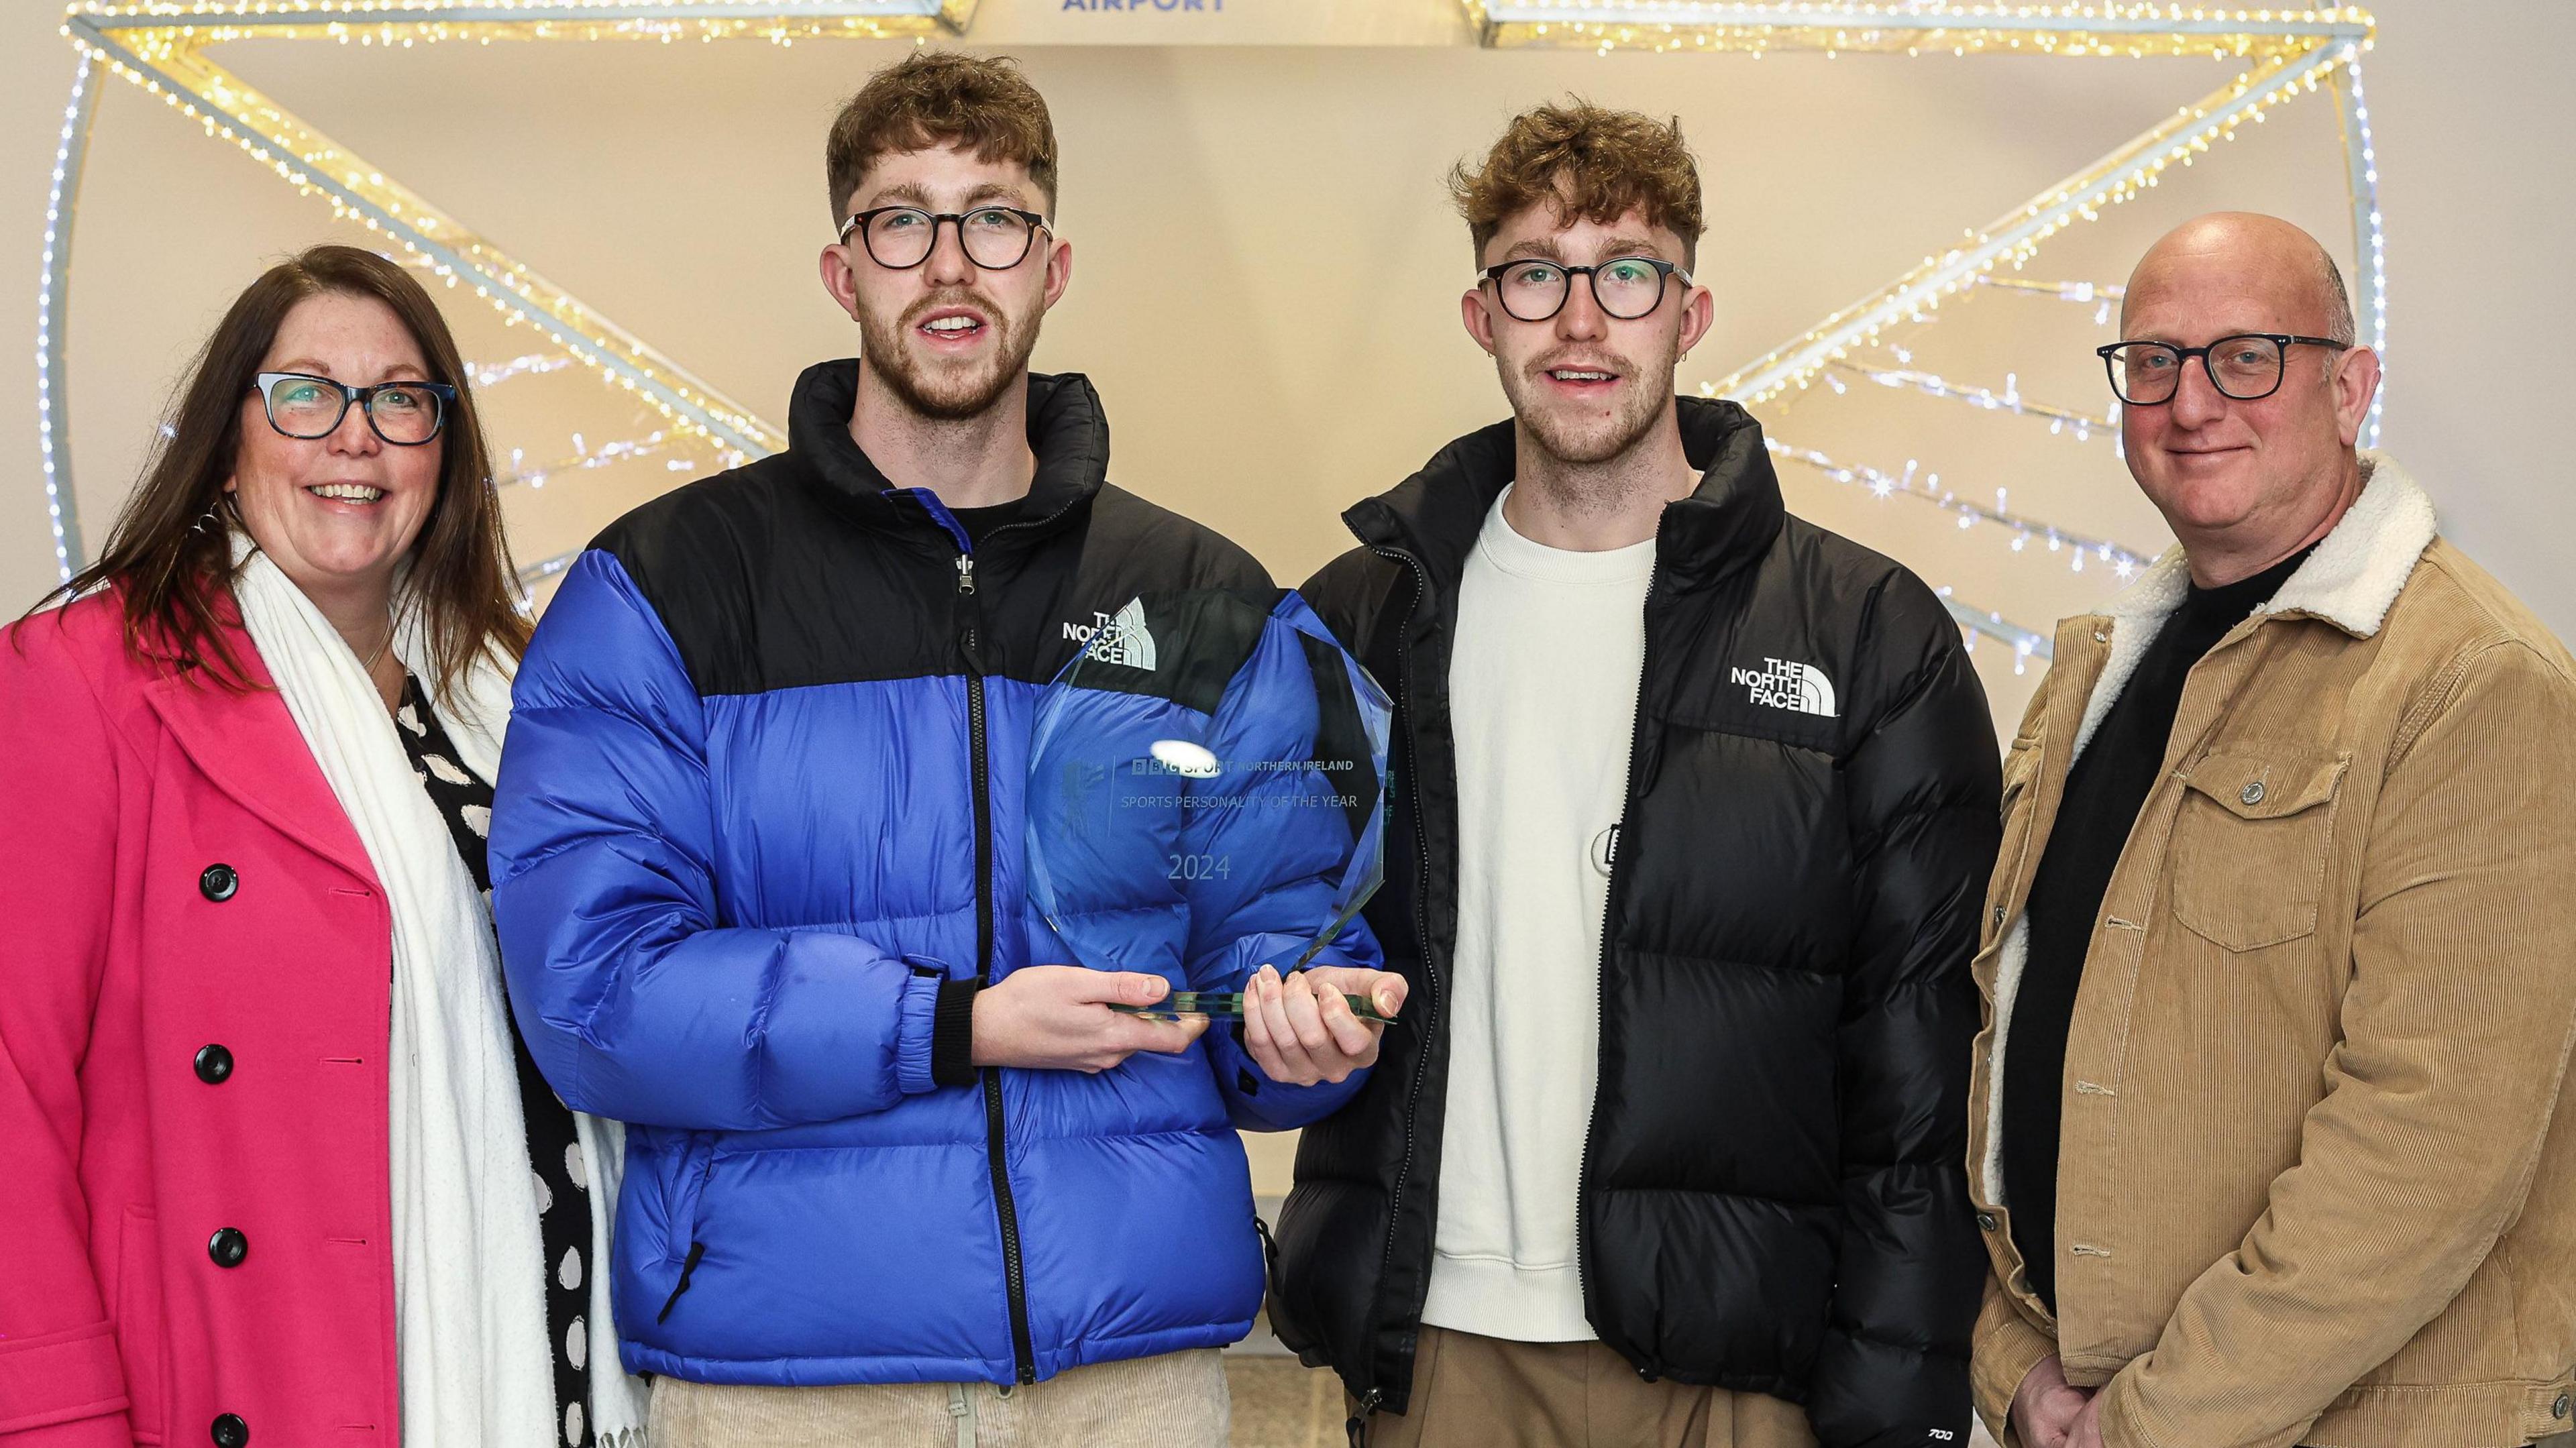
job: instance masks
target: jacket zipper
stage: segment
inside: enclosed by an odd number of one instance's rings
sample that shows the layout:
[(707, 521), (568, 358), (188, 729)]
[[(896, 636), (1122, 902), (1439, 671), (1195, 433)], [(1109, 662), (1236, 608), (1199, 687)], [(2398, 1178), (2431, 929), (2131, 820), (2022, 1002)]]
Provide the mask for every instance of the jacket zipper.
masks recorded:
[[(1413, 910), (1426, 988), (1426, 1017), (1422, 1029), (1423, 1044), (1417, 1056), (1407, 1090), (1403, 1150), (1389, 1193), (1389, 1227), (1380, 1265), (1381, 1284), (1391, 1266), (1398, 1234), (1400, 1202), (1415, 1156), (1415, 1121), (1441, 1007), (1440, 975), (1434, 964), (1426, 902), (1431, 884), (1428, 847), (1417, 850), (1418, 874)], [(1416, 556), (1401, 550), (1372, 546), (1371, 552), (1406, 564), (1416, 583), (1416, 596), (1398, 630), (1399, 689), (1408, 701), (1413, 697), (1412, 651), (1406, 638), (1412, 619), (1429, 592), (1427, 571)], [(1422, 828), (1423, 812), (1419, 784), (1419, 752), (1413, 728), (1405, 731), (1408, 792), (1418, 835)], [(1359, 1399), (1358, 1410), (1346, 1425), (1353, 1448), (1366, 1444), (1367, 1421), (1384, 1398), (1383, 1387), (1373, 1386)]]
[[(956, 556), (957, 592), (968, 619), (961, 640), (967, 670), (971, 787), (975, 833), (978, 989), (992, 985), (994, 926), (992, 834), (985, 680), (976, 621), (979, 609), (973, 552), (965, 551)], [(1026, 1296), (1022, 1246), (1014, 1198), (1008, 1177), (1006, 1127), (1000, 1067), (985, 1067), (982, 1072), (991, 1181), (1001, 1231), (1016, 1380), (1023, 1385), (1037, 1381)]]
[[(1636, 784), (1638, 759), (1643, 743), (1647, 681), (1652, 677), (1642, 650), (1639, 681), (1632, 720), (1631, 750), (1620, 800), (1620, 820), (1613, 826), (1599, 961), (1596, 972), (1596, 1099), (1587, 1117), (1578, 1171), (1575, 1267), (1579, 1285), (1585, 1285), (1585, 1210), (1593, 1161), (1593, 1138), (1602, 1105), (1600, 1048), (1607, 1021), (1607, 977), (1611, 965), (1620, 880), (1626, 847), (1625, 828)], [(1642, 608), (1651, 606), (1654, 593), (1654, 577), (1651, 573)], [(1641, 1368), (1641, 1376), (1652, 1382), (1656, 1374)]]

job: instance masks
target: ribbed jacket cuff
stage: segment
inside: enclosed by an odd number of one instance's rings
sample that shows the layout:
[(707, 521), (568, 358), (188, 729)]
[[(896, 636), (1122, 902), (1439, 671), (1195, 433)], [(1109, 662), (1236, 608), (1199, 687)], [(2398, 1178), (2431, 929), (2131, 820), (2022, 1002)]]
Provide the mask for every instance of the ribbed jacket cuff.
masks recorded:
[(977, 1075), (971, 1059), (973, 1004), (980, 986), (971, 979), (944, 981), (939, 989), (932, 1027), (931, 1077), (937, 1087), (974, 1085)]
[(1971, 1377), (1976, 1409), (1991, 1435), (2006, 1448), (2026, 1448), (2009, 1427), (2010, 1406), (2021, 1385), (2036, 1365), (2057, 1349), (2054, 1340), (2023, 1318), (1990, 1277), (1974, 1350)]

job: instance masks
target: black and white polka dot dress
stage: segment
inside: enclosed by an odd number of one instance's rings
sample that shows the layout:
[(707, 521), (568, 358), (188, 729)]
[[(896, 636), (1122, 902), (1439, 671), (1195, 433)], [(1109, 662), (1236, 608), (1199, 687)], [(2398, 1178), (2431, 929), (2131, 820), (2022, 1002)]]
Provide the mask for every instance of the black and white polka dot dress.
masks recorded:
[[(588, 1422), (587, 1313), (591, 1246), (591, 1220), (588, 1191), (573, 1115), (539, 1073), (513, 1019), (511, 1026), (547, 1271), (546, 1292), (548, 1330), (552, 1348), (558, 1425), (566, 1448), (591, 1448), (594, 1439)], [(426, 791), (447, 822), (458, 852), (490, 909), (487, 842), (494, 791), (460, 764), (448, 736), (428, 705), (419, 682), (407, 675), (396, 728)]]

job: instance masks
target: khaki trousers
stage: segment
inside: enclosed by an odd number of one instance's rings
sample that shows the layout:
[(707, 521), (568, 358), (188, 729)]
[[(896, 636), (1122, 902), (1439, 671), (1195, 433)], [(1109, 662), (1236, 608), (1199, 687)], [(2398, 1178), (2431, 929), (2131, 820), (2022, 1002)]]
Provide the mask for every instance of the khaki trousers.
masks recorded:
[(1378, 1413), (1369, 1422), (1367, 1448), (1817, 1448), (1803, 1408), (1765, 1395), (1660, 1381), (1648, 1383), (1617, 1353), (1597, 1342), (1527, 1343), (1489, 1338), (1425, 1324), (1417, 1345), (1408, 1414)]
[(987, 1383), (785, 1387), (698, 1384), (660, 1376), (653, 1385), (648, 1436), (657, 1448), (1224, 1448), (1230, 1427), (1230, 1402), (1220, 1352), (1204, 1349), (1071, 1369), (1035, 1386), (1001, 1387)]

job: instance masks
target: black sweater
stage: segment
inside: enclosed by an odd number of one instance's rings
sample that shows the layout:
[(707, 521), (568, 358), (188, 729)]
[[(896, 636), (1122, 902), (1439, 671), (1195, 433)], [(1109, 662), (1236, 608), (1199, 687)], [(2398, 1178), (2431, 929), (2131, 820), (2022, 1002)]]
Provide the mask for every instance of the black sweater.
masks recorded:
[(2183, 691), (2191, 669), (2226, 633), (2276, 592), (2313, 550), (2304, 550), (2258, 575), (2215, 588), (2190, 587), (2186, 599), (2164, 625), (2073, 767), (2028, 900), (2028, 952), (2013, 1008), (2002, 1078), (2001, 1165), (2013, 1232), (2035, 1294), (2055, 1312), (2055, 1217), (2064, 1063), (2076, 997), (2102, 901), (2141, 807), (2161, 771)]

